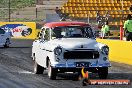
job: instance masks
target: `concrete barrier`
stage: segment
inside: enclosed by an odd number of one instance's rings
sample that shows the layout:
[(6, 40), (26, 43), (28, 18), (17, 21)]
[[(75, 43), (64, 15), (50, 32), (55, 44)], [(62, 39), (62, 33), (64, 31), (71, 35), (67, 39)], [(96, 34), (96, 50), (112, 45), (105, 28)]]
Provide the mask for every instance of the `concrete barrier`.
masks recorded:
[(0, 28), (1, 28), (10, 33), (12, 37), (12, 38), (27, 39), (35, 39), (37, 34), (36, 33), (36, 23), (34, 22), (0, 22)]
[(97, 40), (97, 41), (108, 45), (110, 49), (110, 51), (109, 55), (110, 61), (118, 62), (119, 63), (123, 63), (127, 64), (132, 65), (132, 42), (131, 41), (127, 41), (113, 40), (98, 39)]

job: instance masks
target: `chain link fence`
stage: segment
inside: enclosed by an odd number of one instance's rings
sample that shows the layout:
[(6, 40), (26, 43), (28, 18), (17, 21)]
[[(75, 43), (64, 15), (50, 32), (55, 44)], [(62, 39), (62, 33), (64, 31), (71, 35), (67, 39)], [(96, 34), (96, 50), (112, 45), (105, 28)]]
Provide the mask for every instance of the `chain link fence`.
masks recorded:
[(0, 0), (0, 21), (6, 21), (4, 22), (13, 21), (35, 21), (36, 19), (36, 11), (35, 13), (36, 9), (36, 0)]

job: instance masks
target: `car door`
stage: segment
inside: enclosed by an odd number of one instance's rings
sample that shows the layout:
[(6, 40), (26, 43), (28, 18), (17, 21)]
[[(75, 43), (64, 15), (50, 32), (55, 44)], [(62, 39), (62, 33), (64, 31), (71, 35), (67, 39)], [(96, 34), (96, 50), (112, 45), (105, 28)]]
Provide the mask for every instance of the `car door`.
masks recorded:
[(49, 28), (46, 28), (44, 33), (42, 33), (42, 36), (43, 36), (44, 36), (44, 40), (43, 37), (42, 37), (42, 39), (40, 39), (39, 44), (39, 48), (36, 54), (38, 64), (44, 67), (46, 67), (46, 59), (47, 55), (46, 57), (47, 53), (46, 55), (47, 52), (45, 48), (46, 42), (47, 44), (50, 38), (50, 32)]
[(5, 43), (6, 42), (6, 38), (5, 31), (2, 29), (0, 29), (0, 43)]

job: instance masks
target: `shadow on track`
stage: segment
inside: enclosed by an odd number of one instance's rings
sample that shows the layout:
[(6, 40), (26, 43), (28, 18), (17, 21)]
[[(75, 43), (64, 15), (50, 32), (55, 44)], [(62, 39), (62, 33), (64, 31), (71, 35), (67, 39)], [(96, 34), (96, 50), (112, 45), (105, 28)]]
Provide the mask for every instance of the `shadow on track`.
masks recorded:
[[(109, 73), (107, 79), (116, 79), (114, 80), (118, 79), (116, 80), (121, 79), (127, 79), (131, 81), (132, 81), (132, 73)], [(69, 73), (58, 73), (57, 75), (57, 79), (55, 80), (74, 80), (74, 78), (78, 75), (74, 73), (75, 74)], [(98, 75), (99, 74), (94, 73), (90, 73), (89, 75), (90, 79), (94, 79), (92, 80), (96, 79), (94, 80), (99, 79), (100, 79)], [(43, 77), (47, 76), (48, 78), (47, 73), (45, 73), (41, 76), (45, 76)]]
[(0, 47), (0, 49), (5, 49), (16, 48), (32, 48), (30, 47), (26, 47), (21, 46), (17, 47), (10, 47), (8, 48)]

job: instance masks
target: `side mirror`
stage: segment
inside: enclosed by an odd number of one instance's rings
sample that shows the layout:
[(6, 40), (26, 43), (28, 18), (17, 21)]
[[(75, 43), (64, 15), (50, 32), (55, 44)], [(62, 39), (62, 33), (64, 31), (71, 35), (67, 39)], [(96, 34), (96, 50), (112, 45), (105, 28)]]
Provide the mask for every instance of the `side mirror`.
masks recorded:
[(37, 38), (40, 40), (41, 38), (42, 37)]
[(38, 39), (41, 39), (42, 37), (42, 33), (39, 33)]

